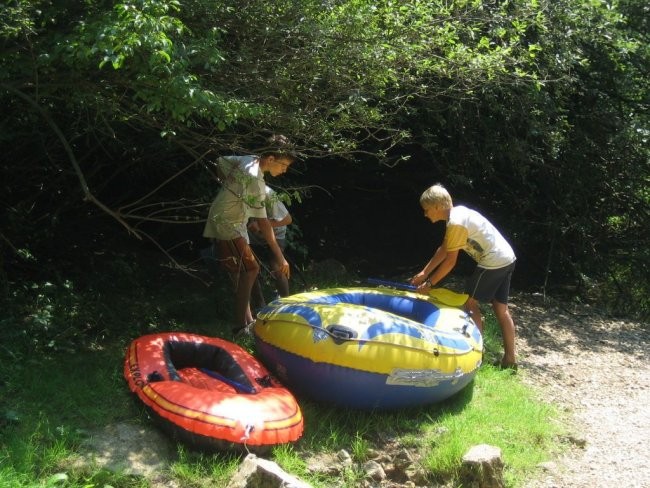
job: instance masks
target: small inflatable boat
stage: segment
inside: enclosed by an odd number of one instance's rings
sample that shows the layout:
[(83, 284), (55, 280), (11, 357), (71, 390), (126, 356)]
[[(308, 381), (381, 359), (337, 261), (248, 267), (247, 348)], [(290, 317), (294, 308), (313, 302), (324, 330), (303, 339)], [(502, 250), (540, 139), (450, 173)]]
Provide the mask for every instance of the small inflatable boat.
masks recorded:
[(196, 448), (214, 448), (219, 449), (248, 446), (268, 446), (296, 441), (303, 433), (303, 419), (301, 411), (293, 395), (276, 380), (263, 365), (241, 347), (225, 340), (186, 333), (161, 333), (140, 337), (131, 343), (126, 353), (124, 375), (130, 388), (174, 437)]
[(301, 394), (316, 400), (359, 409), (389, 409), (422, 405), (442, 401), (457, 393), (471, 382), (482, 361), (482, 336), (477, 326), (462, 309), (444, 304), (439, 297), (446, 297), (449, 304), (451, 291), (445, 290), (430, 297), (406, 291), (368, 288), (337, 288), (293, 295), (273, 301), (259, 313), (254, 328), (257, 349), (264, 363), (296, 394)]

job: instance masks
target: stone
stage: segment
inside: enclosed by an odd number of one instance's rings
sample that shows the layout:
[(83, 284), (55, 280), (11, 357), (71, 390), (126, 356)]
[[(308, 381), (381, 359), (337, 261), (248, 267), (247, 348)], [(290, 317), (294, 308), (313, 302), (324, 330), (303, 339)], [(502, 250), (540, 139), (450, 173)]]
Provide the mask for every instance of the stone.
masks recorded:
[(421, 485), (423, 486), (427, 484), (427, 480), (428, 472), (421, 466), (417, 464), (411, 464), (404, 469), (404, 474), (408, 481), (410, 481), (416, 485)]
[(460, 479), (463, 486), (475, 488), (504, 488), (503, 473), (503, 462), (500, 448), (485, 444), (475, 446), (471, 447), (463, 457), (460, 473)]
[(381, 481), (386, 479), (386, 474), (381, 464), (371, 460), (363, 464), (363, 469), (367, 477), (373, 480), (377, 481)]
[(345, 449), (341, 449), (337, 454), (337, 459), (339, 460), (343, 467), (350, 467), (353, 465), (353, 461), (351, 456)]
[(401, 449), (395, 456), (394, 463), (396, 467), (402, 469), (412, 464), (414, 460), (412, 455), (409, 451), (405, 449)]
[(253, 454), (248, 454), (235, 474), (229, 482), (226, 488), (312, 488), (311, 485), (287, 473), (283, 470), (274, 462), (260, 458)]

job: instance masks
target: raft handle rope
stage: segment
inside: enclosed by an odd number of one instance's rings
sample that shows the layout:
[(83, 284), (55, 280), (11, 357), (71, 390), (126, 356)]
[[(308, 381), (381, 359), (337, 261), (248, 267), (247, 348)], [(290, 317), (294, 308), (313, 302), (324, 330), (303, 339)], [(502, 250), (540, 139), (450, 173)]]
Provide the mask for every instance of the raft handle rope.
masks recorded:
[[(309, 327), (313, 330), (323, 332), (332, 338), (333, 341), (338, 345), (348, 342), (352, 342), (365, 345), (380, 344), (384, 344), (380, 341), (369, 339), (359, 339), (355, 337), (345, 338), (332, 334), (328, 329), (330, 328), (324, 328), (310, 324), (300, 324)], [(466, 355), (479, 350), (472, 346), (469, 346), (465, 351), (443, 351), (437, 348), (437, 356), (441, 356), (458, 357)], [(394, 344), (393, 347), (400, 349), (416, 351), (421, 351), (422, 349), (417, 347), (403, 344)]]
[(250, 434), (255, 430), (254, 425), (248, 424), (247, 424), (244, 431), (244, 435), (242, 436), (240, 440), (243, 442), (247, 441), (250, 437)]

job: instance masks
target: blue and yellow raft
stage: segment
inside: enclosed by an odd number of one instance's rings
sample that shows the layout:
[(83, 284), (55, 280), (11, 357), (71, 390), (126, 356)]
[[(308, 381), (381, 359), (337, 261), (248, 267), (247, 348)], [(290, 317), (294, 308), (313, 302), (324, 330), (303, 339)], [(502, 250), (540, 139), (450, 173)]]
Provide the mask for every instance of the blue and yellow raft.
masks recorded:
[(411, 292), (378, 288), (334, 288), (294, 295), (273, 301), (259, 313), (254, 328), (257, 350), (263, 362), (296, 394), (341, 406), (362, 409), (390, 409), (428, 404), (444, 400), (458, 392), (471, 382), (481, 364), (483, 344), (480, 331), (468, 315), (459, 306), (467, 298), (444, 289), (434, 289), (429, 297)]

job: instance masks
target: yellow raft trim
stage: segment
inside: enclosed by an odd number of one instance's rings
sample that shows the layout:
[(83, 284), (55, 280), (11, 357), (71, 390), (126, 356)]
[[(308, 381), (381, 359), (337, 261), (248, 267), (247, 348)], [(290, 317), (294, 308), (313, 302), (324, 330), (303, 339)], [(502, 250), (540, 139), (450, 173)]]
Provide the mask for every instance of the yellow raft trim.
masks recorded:
[[(214, 426), (220, 428), (236, 429), (238, 425), (242, 425), (241, 419), (234, 419), (223, 416), (210, 414), (189, 408), (170, 402), (152, 388), (151, 385), (145, 385), (141, 390), (153, 403), (166, 412), (186, 418), (197, 420)], [(298, 407), (295, 414), (284, 419), (272, 420), (263, 420), (264, 430), (280, 430), (294, 426), (302, 421), (302, 412)]]

